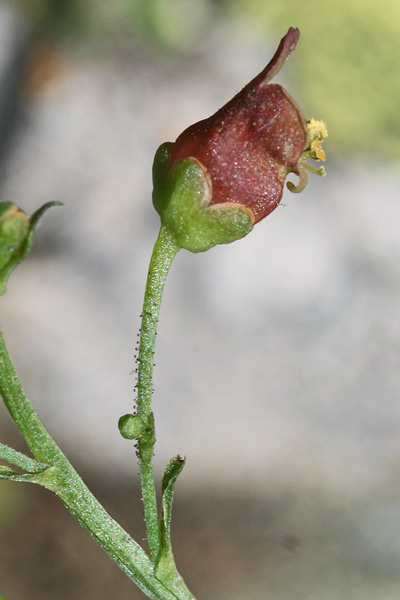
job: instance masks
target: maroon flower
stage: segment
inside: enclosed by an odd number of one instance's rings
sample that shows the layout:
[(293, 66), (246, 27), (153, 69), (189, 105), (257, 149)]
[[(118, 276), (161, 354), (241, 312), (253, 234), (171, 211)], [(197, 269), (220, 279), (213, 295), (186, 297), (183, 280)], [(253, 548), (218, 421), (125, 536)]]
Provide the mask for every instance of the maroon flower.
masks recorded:
[(267, 67), (230, 101), (212, 116), (191, 126), (180, 135), (172, 146), (169, 162), (169, 170), (173, 168), (179, 160), (190, 157), (197, 159), (210, 175), (212, 186), (212, 198), (210, 204), (233, 203), (244, 205), (252, 210), (257, 223), (278, 206), (282, 196), (285, 178), (290, 171), (301, 175), (298, 164), (309, 143), (307, 124), (296, 103), (281, 85), (268, 83), (277, 73), (296, 47), (300, 33), (297, 28), (290, 28)]
[(298, 185), (288, 182), (288, 188), (295, 192), (301, 191), (307, 183), (306, 169), (324, 175), (323, 167), (317, 169), (306, 164), (309, 159), (324, 160), (325, 156), (320, 143), (327, 133), (324, 123), (313, 119), (306, 122), (294, 100), (280, 85), (269, 83), (295, 49), (300, 34), (298, 29), (290, 28), (267, 67), (229, 102), (212, 116), (189, 127), (172, 143), (164, 143), (156, 153), (153, 169), (153, 203), (160, 215), (163, 226), (170, 230), (177, 244), (194, 252), (203, 251), (217, 244), (229, 243), (246, 235), (253, 226), (277, 207), (282, 197), (286, 175), (296, 173), (300, 179)]

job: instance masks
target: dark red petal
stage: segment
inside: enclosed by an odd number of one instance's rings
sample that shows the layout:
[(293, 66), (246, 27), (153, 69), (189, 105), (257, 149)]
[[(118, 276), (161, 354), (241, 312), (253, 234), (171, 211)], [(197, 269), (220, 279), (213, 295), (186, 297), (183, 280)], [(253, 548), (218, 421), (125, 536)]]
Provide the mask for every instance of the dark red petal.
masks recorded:
[(296, 165), (307, 143), (307, 130), (305, 121), (293, 99), (280, 85), (270, 84), (261, 87), (233, 108), (226, 111), (222, 109), (215, 115), (190, 127), (181, 134), (173, 146), (170, 159), (171, 166), (178, 160), (191, 156), (196, 158), (210, 172), (213, 188), (212, 204), (224, 202), (233, 202), (247, 205), (254, 212), (256, 221), (261, 220), (278, 205), (282, 195), (287, 169)]
[(300, 32), (298, 28), (294, 28), (290, 27), (286, 35), (281, 40), (279, 45), (272, 59), (268, 64), (242, 91), (247, 90), (249, 91), (254, 88), (260, 85), (265, 85), (275, 77), (281, 69), (286, 61), (294, 51), (297, 45), (300, 36)]
[(207, 170), (211, 176), (213, 191), (211, 204), (230, 202), (247, 205), (254, 213), (256, 222), (262, 219), (278, 205), (281, 198), (287, 171), (295, 167), (307, 143), (308, 136), (306, 123), (295, 102), (287, 92), (279, 85), (267, 83), (279, 70), (288, 56), (293, 52), (299, 37), (299, 30), (290, 28), (287, 34), (281, 41), (277, 51), (267, 67), (230, 101), (212, 116), (191, 126), (180, 135), (172, 146), (169, 164), (170, 170), (178, 160), (190, 157), (196, 158)]
[(270, 156), (276, 158), (283, 166), (294, 167), (297, 163), (307, 143), (308, 136), (306, 122), (293, 98), (289, 95), (283, 87), (277, 84), (270, 84), (265, 87), (261, 86), (253, 95), (250, 102), (246, 105), (246, 115), (249, 125), (249, 137), (253, 136), (260, 141), (263, 148)]
[(215, 119), (222, 117), (227, 111), (235, 111), (238, 105), (243, 104), (244, 100), (252, 95), (261, 86), (265, 86), (277, 74), (294, 51), (297, 45), (300, 36), (300, 32), (298, 28), (289, 28), (287, 34), (282, 38), (273, 58), (263, 70), (254, 78), (238, 93), (226, 104), (210, 118)]

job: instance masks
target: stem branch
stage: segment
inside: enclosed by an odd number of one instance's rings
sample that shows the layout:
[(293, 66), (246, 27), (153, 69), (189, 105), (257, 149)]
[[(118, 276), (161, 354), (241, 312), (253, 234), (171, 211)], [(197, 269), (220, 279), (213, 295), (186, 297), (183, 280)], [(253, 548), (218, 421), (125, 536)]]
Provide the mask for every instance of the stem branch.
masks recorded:
[(89, 490), (43, 425), (24, 392), (10, 357), (3, 337), (0, 332), (0, 393), (13, 419), (26, 441), (36, 461), (0, 444), (0, 457), (28, 472), (20, 474), (4, 467), (0, 478), (37, 483), (54, 492), (78, 521), (131, 579), (153, 600), (190, 600), (194, 598), (175, 569), (165, 582), (158, 579), (155, 573), (155, 564), (160, 551), (160, 534), (153, 466), (153, 453), (155, 441), (155, 430), (151, 404), (152, 391), (153, 359), (158, 318), (162, 295), (167, 275), (173, 259), (179, 248), (167, 228), (161, 227), (151, 258), (144, 300), (138, 360), (138, 390), (137, 413), (145, 427), (138, 439), (138, 450), (146, 526), (150, 557), (116, 521), (112, 519)]
[[(12, 417), (36, 459), (48, 467), (40, 473), (31, 475), (29, 480), (39, 484), (55, 492), (70, 512), (129, 577), (153, 600), (176, 600), (176, 595), (168, 590), (154, 575), (154, 565), (145, 552), (105, 510), (92, 494), (44, 427), (24, 392), (10, 357), (3, 337), (0, 332), (0, 393)], [(11, 453), (7, 458), (17, 462), (16, 457)]]

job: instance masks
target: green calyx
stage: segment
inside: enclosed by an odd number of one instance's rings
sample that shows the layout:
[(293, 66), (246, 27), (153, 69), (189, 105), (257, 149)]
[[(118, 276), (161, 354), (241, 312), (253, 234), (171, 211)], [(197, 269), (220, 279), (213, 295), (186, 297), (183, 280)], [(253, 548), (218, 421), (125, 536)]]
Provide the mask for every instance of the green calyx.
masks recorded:
[(202, 165), (194, 158), (183, 159), (176, 164), (168, 174), (168, 164), (169, 154), (172, 144), (168, 142), (158, 148), (155, 157), (153, 167), (153, 204), (160, 216), (162, 224), (169, 229), (178, 245), (193, 252), (200, 252), (205, 251), (218, 244), (226, 244), (242, 238), (250, 232), (254, 223), (254, 217), (252, 211), (244, 205), (229, 203), (225, 203), (210, 205), (212, 194), (212, 185), (210, 179)]
[(30, 250), (32, 244), (35, 229), (39, 220), (48, 209), (53, 206), (59, 206), (60, 202), (50, 202), (44, 205), (39, 209), (30, 217), (26, 213), (11, 202), (0, 202), (0, 295), (5, 293), (9, 276), (13, 269), (23, 260)]
[(29, 228), (29, 219), (25, 212), (23, 211), (11, 202), (0, 202), (0, 243), (1, 245), (9, 248), (19, 244), (27, 235)]

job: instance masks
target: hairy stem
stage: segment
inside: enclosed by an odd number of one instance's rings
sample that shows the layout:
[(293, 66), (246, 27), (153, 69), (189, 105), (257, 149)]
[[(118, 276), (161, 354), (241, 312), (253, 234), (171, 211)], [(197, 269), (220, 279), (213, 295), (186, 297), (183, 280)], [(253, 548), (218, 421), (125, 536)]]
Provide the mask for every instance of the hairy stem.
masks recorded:
[[(70, 512), (119, 566), (139, 587), (151, 600), (176, 600), (176, 598), (192, 598), (192, 595), (182, 595), (179, 587), (179, 595), (167, 589), (154, 575), (154, 565), (145, 552), (105, 510), (92, 494), (44, 427), (24, 392), (11, 360), (3, 337), (0, 332), (0, 393), (11, 415), (36, 459), (46, 466), (40, 473), (32, 474), (25, 480), (39, 484), (55, 492)], [(17, 462), (13, 453), (8, 452), (4, 458)], [(22, 468), (30, 465), (26, 463), (21, 462)]]
[(138, 443), (138, 451), (146, 528), (151, 560), (155, 561), (158, 555), (160, 546), (159, 531), (159, 524), (153, 465), (153, 453), (155, 441), (155, 430), (151, 404), (153, 381), (153, 366), (156, 332), (162, 295), (167, 275), (172, 262), (179, 248), (168, 230), (162, 226), (154, 248), (150, 263), (144, 299), (140, 337), (138, 360), (138, 388), (137, 413), (147, 425), (145, 432), (140, 437)]

